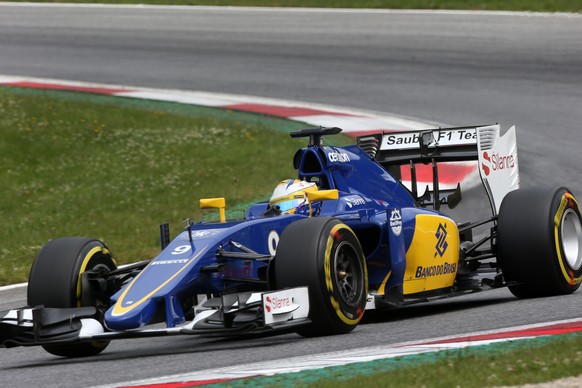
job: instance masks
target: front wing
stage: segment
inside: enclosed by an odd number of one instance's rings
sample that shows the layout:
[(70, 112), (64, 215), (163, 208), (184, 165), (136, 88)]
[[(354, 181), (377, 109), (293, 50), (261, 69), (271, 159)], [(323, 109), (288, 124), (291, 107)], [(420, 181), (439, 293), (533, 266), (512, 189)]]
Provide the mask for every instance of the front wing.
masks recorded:
[(108, 331), (98, 320), (98, 310), (93, 307), (63, 308), (27, 307), (0, 312), (0, 347), (31, 346), (132, 338), (172, 335), (235, 335), (266, 332), (280, 330), (290, 330), (310, 323), (309, 316), (309, 298), (307, 286), (283, 290), (263, 292), (254, 292), (230, 294), (204, 301), (194, 308), (195, 316), (193, 320), (175, 327), (155, 326), (125, 331)]

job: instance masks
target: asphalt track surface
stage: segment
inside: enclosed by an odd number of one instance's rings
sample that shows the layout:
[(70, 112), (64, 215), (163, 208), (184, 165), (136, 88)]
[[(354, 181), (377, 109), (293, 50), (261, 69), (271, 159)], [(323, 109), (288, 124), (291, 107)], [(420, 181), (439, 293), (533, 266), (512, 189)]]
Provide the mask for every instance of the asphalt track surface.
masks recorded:
[[(454, 125), (501, 123), (503, 128), (517, 124), (522, 186), (566, 185), (582, 198), (581, 146), (582, 142), (582, 15), (471, 14), (465, 13), (292, 11), (217, 9), (114, 8), (106, 7), (88, 8), (0, 5), (0, 74), (56, 78), (138, 86), (234, 93), (308, 101), (393, 113)], [(70, 360), (56, 358), (35, 347), (0, 350), (0, 386), (82, 386), (103, 384), (251, 362), (435, 337), (581, 316), (582, 291), (570, 296), (519, 301), (505, 289), (367, 316), (366, 322), (349, 335), (327, 338), (304, 339), (294, 334), (260, 338), (225, 339), (188, 337), (172, 337), (113, 342), (103, 355), (86, 359)], [(0, 293), (0, 310), (24, 304), (24, 290), (13, 290)]]

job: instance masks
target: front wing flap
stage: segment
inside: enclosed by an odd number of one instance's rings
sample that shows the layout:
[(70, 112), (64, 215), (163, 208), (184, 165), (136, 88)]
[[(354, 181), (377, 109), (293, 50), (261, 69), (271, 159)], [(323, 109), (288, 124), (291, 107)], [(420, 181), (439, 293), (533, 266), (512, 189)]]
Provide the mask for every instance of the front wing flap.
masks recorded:
[(30, 308), (26, 308), (11, 310), (0, 312), (0, 345), (6, 347), (67, 342), (78, 340), (80, 332), (82, 328), (84, 320), (96, 318), (97, 310), (93, 307), (67, 308), (46, 308), (41, 306)]
[(162, 327), (158, 325), (127, 331), (108, 331), (98, 320), (98, 312), (94, 307), (64, 308), (27, 307), (0, 312), (0, 347), (30, 346), (131, 338), (136, 338), (171, 335), (235, 335), (257, 333), (280, 330), (291, 330), (296, 327), (309, 324), (309, 300), (307, 286), (277, 291), (230, 294), (207, 300), (195, 307), (195, 319), (177, 327)]

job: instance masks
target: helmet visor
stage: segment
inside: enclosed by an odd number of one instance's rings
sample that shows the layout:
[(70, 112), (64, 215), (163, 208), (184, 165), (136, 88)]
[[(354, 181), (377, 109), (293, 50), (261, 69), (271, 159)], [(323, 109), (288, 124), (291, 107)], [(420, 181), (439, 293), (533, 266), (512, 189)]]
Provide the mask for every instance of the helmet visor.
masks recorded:
[(270, 202), (272, 207), (276, 207), (282, 212), (287, 212), (291, 210), (296, 208), (305, 203), (305, 195), (302, 193), (296, 193), (291, 195), (278, 198)]

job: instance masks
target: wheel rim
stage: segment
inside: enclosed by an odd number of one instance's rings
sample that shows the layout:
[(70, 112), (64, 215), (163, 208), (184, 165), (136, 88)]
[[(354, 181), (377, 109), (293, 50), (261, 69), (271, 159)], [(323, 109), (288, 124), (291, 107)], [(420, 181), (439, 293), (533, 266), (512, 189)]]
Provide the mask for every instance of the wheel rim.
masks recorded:
[(582, 224), (578, 215), (573, 209), (567, 209), (563, 214), (560, 228), (563, 251), (566, 260), (569, 266), (574, 270), (578, 270), (582, 265)]
[(359, 291), (363, 281), (361, 264), (356, 250), (353, 245), (344, 240), (337, 247), (334, 259), (335, 265), (335, 280), (338, 287), (339, 295), (346, 304), (350, 306), (356, 306), (361, 296)]

